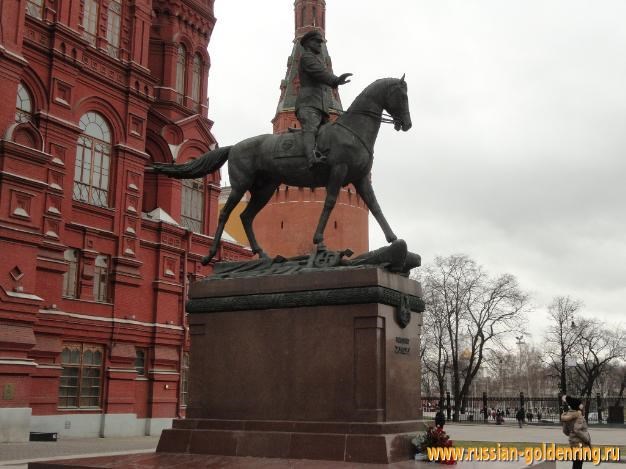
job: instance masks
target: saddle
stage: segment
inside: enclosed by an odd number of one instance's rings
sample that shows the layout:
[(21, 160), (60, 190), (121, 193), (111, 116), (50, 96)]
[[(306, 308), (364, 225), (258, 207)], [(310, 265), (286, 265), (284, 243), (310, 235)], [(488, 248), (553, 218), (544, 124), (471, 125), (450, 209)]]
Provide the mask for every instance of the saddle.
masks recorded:
[[(302, 140), (302, 129), (289, 127), (287, 132), (279, 135), (277, 141), (274, 156), (275, 159), (305, 157)], [(330, 127), (334, 123), (326, 123), (321, 126), (317, 134), (317, 142), (325, 130)], [(329, 147), (317, 147), (317, 149), (322, 155), (327, 155), (329, 151)]]

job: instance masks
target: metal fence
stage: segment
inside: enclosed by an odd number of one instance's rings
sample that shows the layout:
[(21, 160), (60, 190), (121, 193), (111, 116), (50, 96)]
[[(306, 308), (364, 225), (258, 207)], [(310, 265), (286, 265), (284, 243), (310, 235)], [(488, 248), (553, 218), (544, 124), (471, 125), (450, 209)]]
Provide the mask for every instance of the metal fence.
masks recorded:
[[(441, 403), (439, 396), (430, 396), (422, 397), (422, 410), (425, 418), (433, 418), (441, 406), (447, 421), (454, 420), (464, 422), (487, 423), (493, 424), (499, 421), (503, 423), (516, 423), (516, 414), (520, 406), (525, 410), (525, 424), (559, 424), (562, 404), (559, 396), (537, 397), (525, 397), (522, 392), (519, 397), (497, 397), (484, 395), (480, 397), (475, 396), (464, 399), (458, 409), (458, 415), (455, 420), (455, 400), (448, 392)], [(624, 417), (619, 421), (609, 422), (609, 407), (614, 406), (618, 397), (602, 397), (598, 395), (588, 400), (582, 399), (588, 409), (588, 424), (624, 423)]]

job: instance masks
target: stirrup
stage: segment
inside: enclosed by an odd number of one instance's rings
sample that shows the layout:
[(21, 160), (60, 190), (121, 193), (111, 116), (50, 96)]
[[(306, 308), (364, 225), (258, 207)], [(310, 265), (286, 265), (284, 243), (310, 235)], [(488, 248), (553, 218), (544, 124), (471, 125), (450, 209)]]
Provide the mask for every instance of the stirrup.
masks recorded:
[(327, 156), (323, 154), (316, 149), (313, 152), (313, 157), (309, 159), (309, 167), (314, 167), (312, 166), (323, 164), (327, 164)]

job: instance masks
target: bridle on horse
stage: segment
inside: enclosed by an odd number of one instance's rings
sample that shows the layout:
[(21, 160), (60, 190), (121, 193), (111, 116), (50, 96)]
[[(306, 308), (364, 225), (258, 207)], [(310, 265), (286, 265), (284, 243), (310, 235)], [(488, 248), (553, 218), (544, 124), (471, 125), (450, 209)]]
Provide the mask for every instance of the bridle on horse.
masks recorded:
[[(384, 112), (379, 113), (375, 111), (365, 110), (350, 110), (350, 114), (359, 114), (367, 116), (379, 121), (380, 123), (391, 124), (398, 124), (402, 125), (403, 124), (402, 120), (393, 118), (394, 117)], [(370, 158), (373, 158), (373, 149), (369, 147), (358, 133), (348, 126), (342, 123), (338, 119), (333, 123), (340, 126), (344, 128), (354, 135), (361, 143), (369, 153)], [(348, 111), (337, 111), (340, 116), (346, 113)]]

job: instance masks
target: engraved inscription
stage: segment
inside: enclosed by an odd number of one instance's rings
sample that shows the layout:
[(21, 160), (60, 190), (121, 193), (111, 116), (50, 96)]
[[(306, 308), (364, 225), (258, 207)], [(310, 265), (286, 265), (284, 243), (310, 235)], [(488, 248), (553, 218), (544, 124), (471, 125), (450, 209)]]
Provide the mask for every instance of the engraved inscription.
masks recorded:
[(394, 353), (398, 354), (407, 355), (410, 353), (410, 340), (409, 338), (399, 337), (395, 337)]

